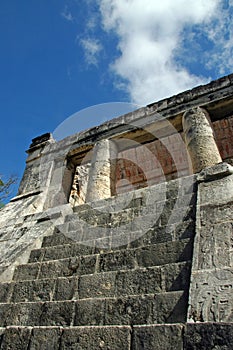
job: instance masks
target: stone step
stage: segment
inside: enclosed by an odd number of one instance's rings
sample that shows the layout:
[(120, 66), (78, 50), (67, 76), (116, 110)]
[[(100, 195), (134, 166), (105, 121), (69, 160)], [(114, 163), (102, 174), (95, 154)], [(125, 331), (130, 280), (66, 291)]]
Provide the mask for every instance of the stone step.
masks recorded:
[(50, 279), (46, 279), (17, 282), (7, 283), (0, 284), (0, 302), (3, 303), (9, 302), (13, 303), (22, 302), (49, 301), (56, 301), (89, 298), (118, 297), (123, 296), (166, 292), (171, 291), (188, 290), (190, 278), (191, 262), (181, 262), (183, 263), (170, 264), (157, 267), (145, 268), (140, 268), (133, 270), (128, 270), (105, 272), (88, 275)]
[[(196, 186), (193, 187), (192, 176), (191, 178), (172, 181), (168, 183), (146, 189), (135, 191), (132, 200), (133, 204), (120, 206), (118, 209), (114, 207), (118, 201), (128, 201), (128, 196), (121, 196), (79, 206), (73, 209), (73, 214), (69, 214), (65, 216), (65, 220), (63, 224), (57, 225), (53, 236), (45, 237), (42, 244), (42, 247), (67, 244), (74, 242), (86, 243), (86, 241), (103, 239), (103, 238), (116, 240), (114, 247), (118, 244), (118, 235), (123, 233), (128, 236), (134, 235), (134, 232), (141, 232), (141, 236), (145, 234), (150, 230), (166, 230), (166, 232), (174, 231), (177, 226), (181, 226), (188, 220), (195, 220)], [(123, 245), (128, 244), (126, 236)], [(165, 187), (165, 196), (164, 193), (164, 185)]]
[(109, 231), (117, 231), (120, 229), (129, 231), (145, 228), (145, 223), (147, 223), (147, 228), (150, 227), (177, 223), (182, 222), (185, 217), (194, 218), (195, 213), (194, 202), (190, 203), (191, 199), (186, 199), (182, 197), (182, 198), (176, 201), (171, 199), (166, 202), (158, 202), (158, 203), (143, 207), (139, 210), (125, 209), (116, 213), (102, 213), (98, 211), (91, 210), (83, 212), (82, 215), (74, 213), (66, 216), (63, 224), (57, 225), (58, 231), (63, 233), (66, 235), (71, 232), (75, 232), (75, 237), (81, 239), (85, 236), (85, 240), (93, 238), (99, 238), (109, 234)]
[(121, 350), (137, 350), (148, 349), (171, 350), (183, 350), (183, 337), (182, 337), (185, 325), (181, 324), (160, 325), (156, 324), (147, 326), (143, 325), (135, 326), (105, 326), (61, 327), (11, 327), (0, 329), (0, 334), (2, 334), (2, 340), (0, 343), (0, 349), (3, 350), (15, 349), (20, 350), (33, 350), (37, 349), (44, 350), (69, 350), (73, 349), (92, 350), (102, 349)]
[(186, 293), (179, 291), (154, 294), (124, 296), (117, 298), (102, 298), (84, 299), (69, 301), (43, 302), (4, 303), (0, 304), (0, 327), (13, 326), (74, 326), (127, 325), (134, 325), (158, 323), (170, 323), (185, 322), (186, 318), (188, 298)]
[(170, 198), (166, 200), (157, 201), (155, 196), (154, 202), (136, 207), (130, 208), (124, 208), (118, 211), (114, 212), (110, 212), (108, 207), (102, 209), (101, 211), (96, 209), (91, 208), (88, 210), (82, 211), (77, 213), (77, 211), (72, 214), (66, 215), (65, 219), (65, 223), (69, 224), (65, 229), (72, 230), (81, 228), (82, 230), (82, 225), (87, 224), (85, 225), (89, 227), (94, 226), (110, 227), (108, 226), (114, 227), (131, 222), (137, 218), (152, 215), (158, 217), (166, 214), (170, 216), (172, 211), (176, 211), (188, 207), (193, 206), (196, 201), (196, 194), (191, 195), (193, 196), (188, 195), (177, 198)]
[(116, 212), (122, 209), (135, 208), (139, 208), (146, 205), (161, 201), (174, 199), (178, 200), (185, 196), (196, 193), (197, 191), (196, 175), (189, 176), (183, 177), (165, 182), (163, 182), (141, 189), (137, 189), (129, 193), (123, 193), (118, 195), (103, 199), (93, 202), (80, 205), (73, 208), (74, 212), (80, 214), (89, 210), (97, 210), (101, 212), (106, 212), (106, 208), (108, 208), (108, 212)]
[(195, 231), (195, 208), (191, 206), (190, 212), (182, 213), (179, 218), (179, 211), (176, 222), (167, 224), (155, 223), (153, 214), (147, 221), (143, 218), (139, 221), (132, 223), (131, 227), (124, 226), (116, 228), (96, 227), (90, 227), (87, 232), (78, 233), (77, 231), (65, 231), (61, 232), (57, 226), (53, 235), (44, 237), (42, 244), (42, 248), (58, 246), (70, 244), (80, 244), (98, 248), (111, 249), (115, 249), (121, 246), (125, 247), (126, 246), (141, 246), (152, 242), (154, 243), (158, 243), (185, 238), (192, 237)]
[(15, 270), (13, 280), (15, 281), (39, 279), (50, 278), (65, 277), (111, 271), (134, 269), (138, 267), (149, 267), (191, 260), (192, 256), (192, 249), (193, 245), (192, 240), (188, 239), (182, 239), (184, 240), (149, 245), (139, 248), (133, 248), (125, 250), (121, 250), (105, 253), (93, 254), (57, 260), (30, 263), (17, 266)]
[(123, 326), (83, 326), (77, 327), (73, 326), (67, 327), (21, 327), (13, 326), (5, 328), (0, 328), (0, 350), (7, 350), (11, 349), (18, 350), (78, 350), (96, 350), (100, 349), (123, 350), (198, 350), (217, 349), (232, 350), (232, 345), (233, 323), (174, 323), (172, 324), (158, 324)]
[(123, 233), (116, 235), (110, 235), (102, 238), (90, 240), (83, 240), (79, 242), (71, 240), (66, 236), (61, 233), (54, 234), (53, 236), (48, 236), (44, 237), (42, 248), (32, 250), (30, 255), (29, 262), (54, 260), (76, 256), (96, 254), (103, 252), (110, 252), (116, 250), (135, 248), (143, 247), (150, 244), (154, 244), (185, 239), (193, 237), (195, 232), (195, 221), (191, 219), (180, 223), (182, 224), (151, 228), (145, 233), (138, 231), (127, 233)]

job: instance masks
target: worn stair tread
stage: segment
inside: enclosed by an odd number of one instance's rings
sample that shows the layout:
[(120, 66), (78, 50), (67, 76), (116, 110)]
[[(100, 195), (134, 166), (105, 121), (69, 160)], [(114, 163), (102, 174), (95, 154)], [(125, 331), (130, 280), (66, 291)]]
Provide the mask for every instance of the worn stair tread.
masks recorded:
[(115, 211), (109, 212), (109, 208), (104, 207), (100, 210), (92, 208), (86, 210), (78, 213), (76, 212), (66, 215), (65, 220), (65, 224), (58, 225), (58, 229), (60, 227), (69, 228), (70, 224), (78, 224), (77, 227), (78, 229), (81, 223), (87, 223), (90, 225), (95, 224), (100, 225), (106, 225), (110, 223), (112, 227), (117, 226), (121, 223), (127, 223), (131, 221), (137, 217), (146, 217), (152, 215), (156, 217), (158, 213), (163, 214), (163, 211), (166, 211), (170, 216), (172, 211), (181, 210), (179, 209), (190, 207), (194, 204), (196, 198), (195, 194), (191, 195), (186, 195), (176, 198), (164, 198), (154, 199), (151, 203), (147, 204), (140, 204), (140, 206), (127, 208), (122, 208), (121, 210), (114, 212)]
[(13, 281), (21, 280), (40, 279), (49, 276), (53, 277), (89, 274), (97, 272), (136, 268), (137, 266), (141, 267), (158, 266), (166, 264), (190, 260), (192, 255), (192, 240), (188, 239), (183, 239), (185, 240), (155, 244), (137, 248), (132, 248), (125, 250), (120, 250), (106, 253), (94, 254), (49, 261), (41, 262), (29, 263), (22, 265), (16, 266)]
[[(154, 240), (163, 241), (171, 240), (175, 236), (178, 238), (187, 235), (187, 226), (195, 221), (195, 206), (191, 206), (186, 210), (180, 210), (180, 207), (173, 212), (173, 218), (171, 218), (171, 213), (165, 211), (157, 221), (155, 214), (151, 214), (146, 217), (143, 216), (138, 220), (133, 221), (126, 225), (120, 225), (116, 227), (110, 226), (109, 227), (102, 225), (93, 226), (89, 225), (83, 228), (80, 222), (76, 223), (75, 221), (68, 222), (57, 226), (53, 235), (44, 237), (42, 244), (42, 247), (49, 247), (80, 242), (80, 244), (84, 244), (90, 241), (97, 241), (100, 239), (106, 239), (110, 237), (117, 240), (117, 236), (125, 233), (126, 237), (123, 244), (128, 244), (127, 237), (132, 238), (132, 236), (135, 236), (133, 241), (137, 241), (137, 239), (148, 234), (154, 236)], [(169, 236), (168, 234), (173, 232), (173, 234)]]
[(17, 326), (68, 326), (72, 325), (76, 326), (95, 325), (115, 325), (164, 323), (185, 322), (187, 310), (187, 295), (181, 290), (176, 292), (155, 293), (151, 294), (126, 296), (117, 298), (99, 298), (48, 302), (33, 302), (11, 303), (4, 303), (0, 304), (0, 326), (3, 327), (12, 325)]
[(0, 302), (15, 302), (38, 301), (48, 301), (67, 300), (100, 297), (117, 297), (125, 295), (138, 294), (143, 294), (183, 290), (188, 289), (190, 276), (191, 262), (184, 262), (165, 265), (157, 267), (139, 268), (132, 270), (125, 270), (102, 272), (94, 274), (69, 277), (48, 278), (37, 280), (27, 280), (9, 283), (4, 283), (0, 284)]
[[(110, 235), (97, 239), (76, 241), (72, 241), (64, 235), (60, 233), (56, 235), (57, 245), (44, 245), (40, 248), (32, 250), (30, 255), (29, 262), (34, 262), (44, 260), (55, 260), (68, 257), (87, 254), (96, 254), (102, 252), (110, 252), (124, 249), (139, 248), (151, 244), (156, 244), (170, 242), (194, 237), (195, 224), (193, 220), (185, 221), (180, 225), (174, 225), (169, 228), (165, 226), (155, 229), (153, 228), (143, 235), (141, 231), (133, 232), (126, 234), (122, 233), (114, 237)], [(48, 236), (44, 238), (48, 244), (54, 236)]]
[(158, 349), (174, 350), (174, 344), (176, 344), (176, 349), (183, 350), (183, 335), (185, 327), (185, 323), (175, 323), (171, 324), (132, 325), (125, 325), (121, 326), (117, 325), (89, 326), (71, 326), (67, 327), (49, 326), (37, 326), (31, 327), (11, 326), (0, 329), (2, 336), (2, 345), (1, 350), (16, 349), (23, 350), (42, 349), (65, 350), (75, 349), (90, 350), (102, 349), (121, 350), (141, 350), (142, 346), (146, 349), (151, 349), (153, 345)]

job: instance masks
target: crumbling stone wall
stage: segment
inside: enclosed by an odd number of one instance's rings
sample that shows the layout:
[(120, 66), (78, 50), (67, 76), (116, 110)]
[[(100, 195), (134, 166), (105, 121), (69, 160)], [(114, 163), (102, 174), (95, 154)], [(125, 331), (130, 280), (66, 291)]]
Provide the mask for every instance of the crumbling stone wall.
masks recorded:
[(216, 141), (222, 158), (223, 160), (228, 162), (233, 165), (233, 117), (232, 115), (225, 118), (213, 122), (213, 127), (215, 134)]
[[(160, 140), (156, 140), (134, 148), (119, 152), (116, 171), (116, 183), (122, 182), (117, 187), (117, 192), (121, 193), (148, 186), (148, 179), (150, 186), (165, 180), (168, 181), (176, 178), (180, 175), (187, 176), (192, 173), (192, 167), (187, 164), (187, 152), (185, 148), (181, 147), (179, 136), (175, 134)], [(229, 116), (219, 120), (212, 122), (215, 138), (222, 160), (228, 162), (233, 165), (233, 116)], [(157, 162), (152, 163), (149, 159), (146, 159), (144, 152), (144, 147), (146, 147), (155, 155)], [(183, 170), (178, 174), (176, 166), (174, 162), (174, 155), (178, 161), (179, 169)], [(139, 164), (143, 164), (143, 168), (146, 168), (148, 172), (152, 176), (146, 176)], [(166, 147), (169, 143), (173, 150), (172, 155)], [(179, 134), (184, 140), (183, 132)]]
[[(213, 348), (228, 350), (232, 349), (232, 294), (233, 259), (232, 244), (233, 167), (221, 160), (232, 161), (233, 75), (158, 102), (94, 128), (55, 143), (50, 134), (35, 139), (29, 149), (25, 173), (18, 194), (0, 213), (0, 280), (1, 284), (0, 293), (0, 349), (22, 347), (32, 350), (46, 338), (58, 349), (81, 345), (85, 349), (96, 349), (96, 344), (117, 350), (151, 348), (184, 350)], [(185, 177), (192, 172), (192, 165), (187, 156), (188, 137), (183, 137), (183, 116), (194, 115), (200, 109), (208, 115), (215, 132), (215, 138), (209, 133), (213, 147), (205, 151), (203, 142), (196, 153), (190, 151), (193, 165), (198, 156), (206, 159), (210, 153), (211, 163), (206, 169), (196, 168), (197, 174)], [(103, 147), (104, 152), (99, 153), (97, 144), (112, 144), (119, 146), (112, 159), (117, 159), (116, 179), (112, 177), (110, 149)], [(158, 137), (149, 137), (146, 128), (159, 130), (168, 120), (174, 132)], [(137, 146), (121, 148), (119, 139), (137, 140)], [(85, 158), (87, 154), (95, 154), (88, 163)], [(106, 180), (103, 185), (102, 166)], [(215, 140), (219, 148), (220, 154), (216, 150)], [(111, 186), (115, 182), (115, 193)], [(126, 193), (110, 197), (121, 192)]]
[[(164, 138), (160, 140), (156, 140), (134, 148), (119, 152), (118, 157), (116, 171), (116, 183), (122, 182), (117, 187), (117, 193), (121, 193), (136, 189), (145, 187), (178, 178), (178, 177), (190, 175), (192, 172), (188, 162), (187, 153), (184, 142), (180, 142), (183, 137), (183, 133), (177, 133)], [(147, 157), (145, 153), (145, 147), (153, 154), (153, 159)], [(168, 150), (167, 146), (172, 150), (172, 155)], [(143, 170), (146, 170), (146, 175)]]

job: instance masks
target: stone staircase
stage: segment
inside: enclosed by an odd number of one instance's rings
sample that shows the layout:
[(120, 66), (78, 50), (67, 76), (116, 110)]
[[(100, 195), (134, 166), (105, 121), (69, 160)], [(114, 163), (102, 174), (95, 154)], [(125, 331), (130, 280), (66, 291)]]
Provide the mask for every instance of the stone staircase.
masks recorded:
[[(17, 267), (12, 282), (0, 284), (0, 349), (111, 349), (183, 349), (182, 332), (187, 318), (188, 296), (195, 225), (196, 188), (191, 177), (174, 180), (167, 184), (165, 201), (161, 201), (163, 186), (159, 185), (135, 191), (129, 204), (119, 211), (113, 210), (114, 198), (94, 203), (95, 207), (86, 204), (75, 208), (72, 214), (65, 217), (64, 223), (56, 226), (53, 235), (44, 237), (41, 249), (32, 250), (28, 263)], [(127, 195), (119, 195), (118, 204), (122, 201), (126, 201)]]

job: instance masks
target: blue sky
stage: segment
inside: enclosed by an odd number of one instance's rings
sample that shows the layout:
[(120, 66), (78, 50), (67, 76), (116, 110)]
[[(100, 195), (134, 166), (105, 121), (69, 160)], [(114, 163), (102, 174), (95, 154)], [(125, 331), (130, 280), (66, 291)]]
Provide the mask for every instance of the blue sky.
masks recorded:
[[(26, 156), (25, 151), (33, 138), (45, 132), (52, 131), (69, 116), (87, 107), (108, 102), (131, 102), (144, 105), (193, 87), (232, 72), (233, 64), (232, 46), (233, 42), (232, 17), (233, 0), (219, 0), (162, 0), (72, 0), (11, 0), (0, 2), (0, 31), (1, 53), (0, 57), (1, 91), (0, 95), (1, 115), (1, 161), (0, 174), (7, 176), (15, 174), (21, 177), (24, 169)], [(103, 120), (93, 117), (88, 120), (80, 120), (80, 128), (97, 124)]]

